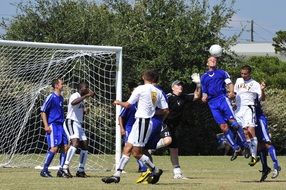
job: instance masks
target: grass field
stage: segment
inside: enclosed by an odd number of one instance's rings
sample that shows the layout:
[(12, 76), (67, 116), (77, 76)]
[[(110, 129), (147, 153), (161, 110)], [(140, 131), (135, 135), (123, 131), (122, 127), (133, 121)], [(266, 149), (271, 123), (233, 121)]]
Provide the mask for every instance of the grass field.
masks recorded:
[[(48, 179), (40, 177), (38, 170), (25, 168), (21, 169), (11, 168), (0, 168), (0, 189), (7, 190), (25, 189), (34, 190), (49, 190), (53, 189), (66, 190), (81, 189), (85, 190), (94, 189), (123, 189), (127, 190), (134, 189), (189, 189), (194, 190), (198, 189), (207, 190), (213, 190), (217, 189), (222, 190), (234, 190), (238, 189), (253, 190), (263, 189), (272, 190), (279, 190), (286, 189), (286, 177), (284, 165), (286, 161), (286, 157), (280, 156), (279, 159), (282, 166), (282, 171), (277, 179), (271, 179), (271, 173), (268, 177), (265, 182), (261, 183), (259, 181), (261, 174), (258, 170), (262, 169), (260, 163), (253, 167), (248, 166), (248, 160), (241, 157), (231, 163), (228, 156), (180, 156), (181, 167), (188, 180), (174, 180), (172, 174), (172, 167), (168, 156), (156, 156), (154, 159), (156, 165), (164, 170), (164, 172), (158, 184), (153, 185), (147, 184), (134, 184), (138, 176), (135, 159), (132, 158), (126, 168), (126, 173), (122, 174), (121, 180), (119, 184), (105, 184), (101, 182), (101, 177), (112, 175), (112, 172), (97, 172), (89, 171), (86, 173), (90, 176), (84, 179), (75, 177), (68, 179), (54, 177)], [(272, 163), (269, 157), (268, 162), (272, 168)], [(52, 171), (52, 175), (55, 176), (56, 171)], [(73, 175), (76, 171), (72, 171)]]

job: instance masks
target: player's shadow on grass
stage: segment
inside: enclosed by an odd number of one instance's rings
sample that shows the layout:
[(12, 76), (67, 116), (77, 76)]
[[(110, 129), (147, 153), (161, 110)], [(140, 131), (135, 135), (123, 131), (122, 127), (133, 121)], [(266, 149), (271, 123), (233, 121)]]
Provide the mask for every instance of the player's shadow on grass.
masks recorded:
[(185, 182), (186, 183), (172, 182), (168, 183), (158, 181), (160, 182), (157, 183), (152, 185), (163, 185), (161, 186), (165, 185), (172, 186), (176, 186), (184, 184), (200, 185), (204, 184), (203, 183), (199, 183), (197, 182), (193, 183), (195, 182), (187, 183), (186, 182), (188, 182), (187, 180), (182, 181), (184, 180), (180, 181), (183, 182)]
[(258, 180), (253, 180), (251, 181), (239, 181), (237, 182), (248, 183), (281, 183), (286, 182), (286, 180), (266, 180), (262, 182), (261, 182)]

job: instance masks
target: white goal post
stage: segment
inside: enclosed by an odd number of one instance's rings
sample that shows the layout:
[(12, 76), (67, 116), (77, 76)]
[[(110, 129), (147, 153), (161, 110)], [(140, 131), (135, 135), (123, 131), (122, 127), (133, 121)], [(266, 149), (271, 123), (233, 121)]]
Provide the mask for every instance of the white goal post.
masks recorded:
[[(0, 166), (5, 167), (33, 167), (42, 165), (47, 151), (47, 146), (45, 138), (45, 134), (40, 116), (40, 107), (44, 99), (51, 91), (51, 80), (61, 77), (64, 81), (64, 89), (63, 94), (65, 101), (65, 114), (69, 96), (75, 92), (77, 83), (83, 81), (87, 82), (91, 90), (95, 92), (95, 97), (87, 99), (85, 102), (90, 111), (85, 117), (84, 126), (89, 143), (89, 156), (87, 162), (87, 169), (94, 170), (111, 170), (114, 166), (118, 164), (121, 154), (121, 137), (117, 119), (120, 111), (120, 107), (111, 105), (114, 99), (122, 100), (122, 47), (106, 46), (80, 45), (48, 43), (25, 42), (15, 41), (0, 40)], [(78, 166), (78, 159), (74, 158), (71, 165), (72, 168)], [(59, 163), (59, 159), (54, 158), (52, 165), (56, 167)]]

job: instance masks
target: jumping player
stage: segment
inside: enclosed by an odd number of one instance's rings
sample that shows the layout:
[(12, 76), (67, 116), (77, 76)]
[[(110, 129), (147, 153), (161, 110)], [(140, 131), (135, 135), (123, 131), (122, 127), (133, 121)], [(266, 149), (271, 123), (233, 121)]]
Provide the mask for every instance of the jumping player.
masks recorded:
[(251, 155), (251, 159), (249, 163), (250, 166), (254, 166), (258, 162), (259, 158), (257, 155), (257, 147), (258, 143), (257, 138), (255, 132), (256, 122), (256, 118), (255, 107), (257, 97), (260, 101), (262, 94), (260, 84), (254, 80), (251, 76), (251, 67), (247, 65), (243, 65), (240, 70), (241, 78), (237, 79), (234, 87), (234, 91), (236, 95), (236, 102), (235, 100), (236, 106), (235, 115), (236, 119), (240, 125), (243, 129), (250, 149)]
[[(230, 101), (229, 99), (233, 99), (235, 97), (234, 90), (234, 86), (231, 81), (229, 75), (226, 71), (217, 69), (217, 58), (213, 56), (210, 56), (207, 63), (208, 71), (203, 74), (201, 78), (202, 92), (202, 101), (206, 103), (207, 102), (209, 106), (213, 116), (215, 120), (220, 127), (226, 138), (228, 142), (231, 146), (234, 151), (233, 156), (232, 154), (231, 161), (236, 159), (241, 149), (238, 144), (234, 140), (234, 135), (231, 129), (229, 129), (229, 125), (236, 131), (245, 148), (248, 148), (248, 145), (246, 141), (245, 136), (242, 129), (237, 122), (234, 116)], [(227, 84), (229, 92), (227, 97), (227, 90), (225, 86)]]

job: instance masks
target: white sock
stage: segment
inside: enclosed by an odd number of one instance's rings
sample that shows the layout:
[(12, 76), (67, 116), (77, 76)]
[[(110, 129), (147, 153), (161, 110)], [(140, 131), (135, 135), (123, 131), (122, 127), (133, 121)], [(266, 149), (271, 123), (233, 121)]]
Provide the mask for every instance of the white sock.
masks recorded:
[(165, 144), (163, 139), (161, 138), (158, 142), (156, 148), (157, 149), (164, 147), (165, 147)]
[(88, 151), (86, 150), (82, 150), (80, 151), (80, 155), (79, 162), (78, 171), (83, 172), (85, 167), (86, 161), (87, 161)]
[(130, 158), (129, 156), (123, 155), (122, 156), (120, 160), (119, 165), (116, 172), (115, 172), (113, 176), (121, 177), (120, 176), (123, 170), (128, 162)]
[(65, 163), (63, 168), (66, 169), (70, 163), (72, 158), (73, 158), (74, 155), (77, 149), (76, 147), (72, 146), (71, 145), (67, 152)]
[(258, 142), (257, 137), (253, 137), (251, 140), (252, 148), (253, 149), (252, 156), (256, 158), (257, 156), (257, 150)]
[(253, 146), (251, 140), (252, 139), (247, 139), (247, 142), (249, 146), (249, 149), (250, 151), (252, 157), (254, 153)]

